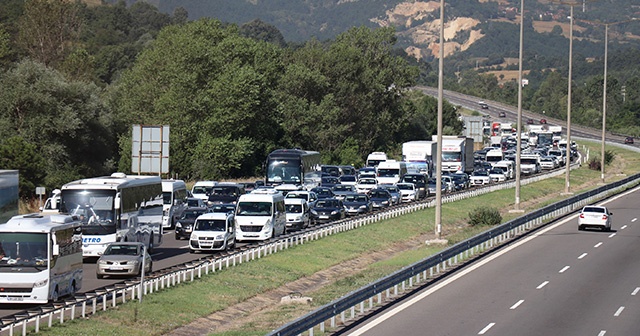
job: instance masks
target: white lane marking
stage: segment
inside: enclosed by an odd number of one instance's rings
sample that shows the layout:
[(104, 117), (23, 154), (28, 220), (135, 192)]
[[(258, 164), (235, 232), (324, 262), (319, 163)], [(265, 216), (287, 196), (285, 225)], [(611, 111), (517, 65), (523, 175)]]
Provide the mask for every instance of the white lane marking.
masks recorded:
[(585, 253), (581, 254), (578, 258), (578, 259), (582, 259), (588, 255), (588, 253)]
[(614, 315), (616, 317), (620, 316), (622, 312), (625, 308), (624, 306), (621, 306), (616, 312)]
[(478, 333), (478, 335), (482, 335), (486, 333), (487, 331), (495, 325), (495, 323), (490, 323)]
[(624, 225), (619, 229), (623, 230), (628, 226), (626, 225)]
[(636, 218), (634, 218), (630, 221), (633, 222), (634, 222), (638, 219)]
[(189, 248), (189, 245), (185, 245), (187, 246), (178, 247), (181, 249), (185, 249)]
[(559, 273), (563, 273), (570, 268), (570, 266), (566, 266), (560, 270)]
[(603, 244), (603, 242), (600, 242), (595, 245), (594, 244), (594, 248), (597, 248)]
[(514, 304), (514, 305), (509, 308), (512, 310), (514, 310), (524, 302), (524, 300), (519, 300), (519, 301)]
[(540, 285), (535, 288), (537, 289), (541, 289), (546, 286), (549, 282), (550, 281), (546, 281), (540, 284)]
[[(369, 323), (349, 334), (351, 336), (357, 336), (362, 335), (388, 319), (439, 290), (447, 285), (479, 268), (516, 248), (553, 230), (567, 223), (575, 221), (579, 213), (576, 213), (554, 224), (550, 225), (523, 239), (518, 241), (464, 269), (457, 273), (453, 276), (441, 282), (437, 283), (432, 287), (383, 314)], [(629, 190), (622, 194), (618, 195), (598, 204), (599, 205), (604, 205), (638, 191), (640, 187)]]
[(637, 287), (632, 293), (631, 295), (635, 296), (639, 291), (640, 293), (640, 287)]
[(608, 238), (612, 238), (617, 235), (615, 234), (617, 233), (614, 233), (610, 235), (609, 234)]
[(599, 336), (603, 336), (607, 333), (605, 332), (607, 331), (603, 330), (597, 335)]

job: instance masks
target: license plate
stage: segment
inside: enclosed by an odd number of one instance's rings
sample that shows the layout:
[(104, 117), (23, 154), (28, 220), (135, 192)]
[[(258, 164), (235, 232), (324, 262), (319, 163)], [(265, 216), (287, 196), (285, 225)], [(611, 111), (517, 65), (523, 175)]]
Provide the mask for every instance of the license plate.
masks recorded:
[(321, 219), (328, 219), (329, 217), (330, 216), (322, 215), (318, 217)]
[(121, 267), (111, 267), (110, 270), (114, 270), (114, 271), (118, 270), (122, 270), (125, 268)]
[(10, 301), (23, 301), (23, 297), (7, 297), (7, 300)]
[(192, 232), (192, 229), (186, 229), (185, 232)]

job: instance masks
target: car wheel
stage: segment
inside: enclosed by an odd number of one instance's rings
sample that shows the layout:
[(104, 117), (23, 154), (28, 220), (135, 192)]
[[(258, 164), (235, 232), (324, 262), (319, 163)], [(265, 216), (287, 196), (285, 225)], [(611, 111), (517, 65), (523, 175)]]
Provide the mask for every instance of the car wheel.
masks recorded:
[(149, 264), (149, 268), (147, 272), (148, 272), (147, 274), (152, 272), (153, 268), (153, 262), (150, 262)]
[(583, 231), (584, 229), (584, 227), (580, 225), (579, 224), (578, 229), (579, 231)]
[(57, 285), (53, 292), (51, 298), (52, 302), (54, 302), (58, 301), (59, 297), (59, 293)]
[(190, 250), (189, 252), (192, 254), (196, 253), (196, 251), (191, 249)]
[(97, 279), (103, 279), (104, 277), (104, 275), (100, 274), (95, 275), (97, 276)]

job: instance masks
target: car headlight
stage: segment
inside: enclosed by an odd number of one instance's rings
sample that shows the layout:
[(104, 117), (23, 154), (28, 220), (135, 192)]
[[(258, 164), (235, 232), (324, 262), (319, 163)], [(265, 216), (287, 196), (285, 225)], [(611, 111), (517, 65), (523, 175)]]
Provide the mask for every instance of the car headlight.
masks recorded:
[(42, 287), (48, 284), (48, 279), (44, 279), (39, 281), (38, 281), (33, 284), (34, 288)]
[(339, 213), (337, 212), (339, 211), (335, 210), (331, 212), (331, 215), (335, 215)]
[(312, 208), (310, 212), (314, 215), (317, 215), (317, 211), (313, 209)]
[(389, 201), (382, 201), (381, 203), (384, 205), (388, 205), (389, 203)]
[(197, 234), (193, 233), (192, 233), (190, 237), (191, 240), (198, 240), (198, 238)]
[(98, 260), (97, 264), (98, 263), (100, 265), (105, 265), (108, 263), (104, 260)]
[(175, 226), (177, 228), (175, 229), (182, 228), (182, 224), (179, 222), (177, 222)]
[(302, 216), (297, 216), (292, 220), (297, 221), (301, 221), (302, 220)]
[(366, 205), (362, 205), (358, 208), (362, 209), (366, 209), (368, 207)]
[(215, 237), (215, 240), (222, 240), (224, 239), (224, 235), (222, 234), (218, 235)]
[(263, 227), (263, 231), (268, 231), (270, 229), (271, 225), (271, 219), (270, 219), (266, 221), (264, 226)]

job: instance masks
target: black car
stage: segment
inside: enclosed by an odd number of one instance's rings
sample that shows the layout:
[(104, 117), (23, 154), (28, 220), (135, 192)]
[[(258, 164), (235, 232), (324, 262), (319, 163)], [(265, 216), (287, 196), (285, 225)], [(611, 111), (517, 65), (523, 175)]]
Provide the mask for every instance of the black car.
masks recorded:
[(626, 137), (624, 141), (625, 144), (634, 144), (634, 138), (632, 137)]
[(196, 219), (201, 215), (210, 212), (209, 208), (203, 207), (190, 207), (183, 211), (182, 215), (176, 223), (175, 228), (175, 240), (188, 239), (190, 236)]
[(219, 183), (213, 187), (211, 193), (208, 198), (208, 204), (225, 203), (235, 203), (241, 195), (245, 193), (244, 184), (235, 184), (237, 183), (227, 184)]
[(469, 188), (470, 184), (470, 180), (468, 174), (464, 173), (455, 173), (450, 175), (453, 179), (455, 186), (456, 190), (463, 190)]
[(336, 196), (333, 192), (331, 188), (325, 187), (317, 187), (310, 190), (315, 193), (318, 199), (332, 198)]
[(331, 176), (337, 177), (341, 176), (341, 172), (340, 167), (332, 165), (322, 165), (321, 168), (321, 172), (324, 173), (325, 173)]
[(393, 205), (392, 195), (386, 189), (380, 188), (376, 188), (371, 190), (368, 194), (371, 200), (374, 211), (375, 210), (383, 209)]
[(316, 223), (323, 223), (331, 221), (338, 220), (342, 219), (346, 217), (346, 210), (344, 206), (342, 201), (334, 198), (319, 199), (311, 210), (312, 220)]
[(340, 184), (340, 181), (338, 177), (334, 176), (322, 176), (321, 179), (321, 186), (324, 187), (332, 188), (336, 185)]
[(366, 214), (372, 211), (372, 204), (368, 195), (355, 193), (351, 194), (345, 195), (343, 202), (344, 207), (345, 205), (347, 215), (353, 216), (354, 215)]

